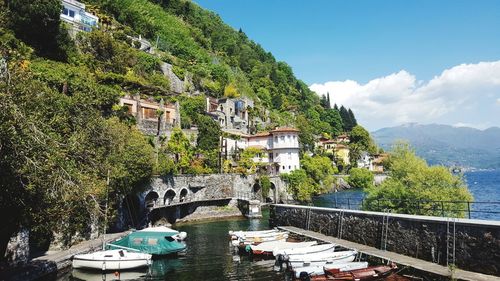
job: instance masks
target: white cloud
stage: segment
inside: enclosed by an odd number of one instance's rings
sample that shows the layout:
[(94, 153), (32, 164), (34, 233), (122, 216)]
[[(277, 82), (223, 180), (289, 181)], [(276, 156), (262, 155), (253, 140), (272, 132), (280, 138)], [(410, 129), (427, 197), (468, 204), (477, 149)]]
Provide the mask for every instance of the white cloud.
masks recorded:
[(444, 70), (441, 74), (426, 82), (418, 81), (415, 76), (404, 70), (382, 77), (374, 79), (363, 85), (351, 80), (327, 82), (323, 84), (314, 84), (309, 87), (319, 94), (330, 93), (332, 102), (352, 108), (359, 122), (372, 130), (387, 126), (391, 126), (409, 122), (455, 124), (475, 124), (479, 127), (500, 125), (500, 111), (493, 105), (500, 104), (500, 61), (493, 62), (482, 62), (475, 64), (463, 64)]

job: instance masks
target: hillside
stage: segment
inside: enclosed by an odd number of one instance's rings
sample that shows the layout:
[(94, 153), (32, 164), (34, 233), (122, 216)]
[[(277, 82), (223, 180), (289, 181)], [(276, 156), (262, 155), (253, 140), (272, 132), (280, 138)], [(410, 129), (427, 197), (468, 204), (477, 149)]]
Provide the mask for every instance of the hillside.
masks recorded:
[(387, 150), (396, 140), (401, 139), (407, 140), (413, 145), (416, 150), (417, 154), (424, 158), (431, 164), (443, 164), (449, 166), (457, 165), (467, 167), (484, 169), (491, 168), (500, 168), (500, 128), (494, 127), (485, 130), (481, 130), (465, 127), (456, 127), (445, 125), (429, 124), (431, 125), (410, 124), (400, 126), (380, 129), (372, 133), (378, 145)]
[[(187, 0), (154, 1), (140, 0), (85, 0), (86, 9), (99, 18), (99, 28), (76, 29), (61, 20), (63, 10), (60, 0), (34, 0), (0, 1), (0, 189), (0, 214), (14, 214), (3, 221), (8, 227), (0, 230), (0, 252), (20, 225), (29, 227), (35, 242), (45, 246), (54, 232), (61, 233), (65, 244), (72, 244), (78, 235), (87, 236), (103, 214), (105, 198), (110, 198), (109, 223), (116, 219), (117, 207), (126, 195), (140, 191), (153, 174), (193, 174), (218, 172), (222, 166), (218, 158), (220, 125), (205, 113), (207, 97), (228, 98), (246, 97), (253, 100), (255, 107), (248, 113), (268, 120), (266, 127), (254, 128), (259, 131), (281, 126), (294, 126), (300, 129), (301, 149), (313, 148), (315, 135), (326, 133), (334, 135), (351, 130), (356, 124), (353, 112), (345, 108), (330, 108), (326, 96), (321, 99), (293, 74), (293, 70), (247, 37), (242, 30), (235, 30), (226, 24), (216, 15)], [(118, 105), (120, 97), (135, 95), (154, 101), (180, 102), (181, 127), (197, 126), (199, 134), (196, 140), (188, 139), (179, 128), (174, 128), (170, 138), (140, 134), (135, 125), (136, 120), (128, 114), (127, 107)], [(145, 39), (154, 50), (144, 51), (141, 46)]]

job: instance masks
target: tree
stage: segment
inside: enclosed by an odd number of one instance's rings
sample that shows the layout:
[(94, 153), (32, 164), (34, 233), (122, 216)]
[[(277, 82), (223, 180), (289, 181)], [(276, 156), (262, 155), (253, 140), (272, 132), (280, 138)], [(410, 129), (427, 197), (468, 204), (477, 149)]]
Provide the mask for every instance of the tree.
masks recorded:
[(352, 168), (349, 173), (350, 174), (348, 180), (349, 185), (353, 187), (366, 189), (372, 187), (373, 185), (374, 177), (373, 173), (366, 169), (362, 168)]
[(323, 114), (321, 119), (327, 123), (331, 126), (331, 131), (327, 133), (329, 133), (332, 135), (336, 136), (340, 134), (343, 130), (343, 126), (342, 119), (340, 115), (338, 110), (332, 109), (326, 109)]
[(348, 109), (349, 118), (351, 122), (351, 126), (354, 127), (359, 124), (356, 123), (358, 122), (357, 121), (352, 110), (350, 109)]
[(173, 130), (169, 140), (168, 140), (166, 149), (167, 153), (172, 154), (174, 157), (175, 168), (176, 167), (175, 171), (181, 174), (185, 173), (189, 168), (193, 159), (194, 155), (194, 149), (191, 145), (189, 140), (184, 134), (181, 129), (176, 127)]
[(357, 161), (363, 151), (365, 151), (371, 154), (375, 154), (377, 152), (377, 148), (375, 144), (368, 131), (361, 126), (357, 124), (352, 130), (350, 134), (350, 145), (349, 143), (350, 150), (349, 154), (351, 159), (352, 159), (353, 163)]
[(282, 179), (287, 183), (288, 187), (288, 191), (293, 195), (294, 199), (303, 202), (307, 201), (311, 201), (311, 196), (316, 193), (317, 185), (312, 178), (309, 177), (305, 171), (301, 169), (298, 169), (288, 173), (280, 175)]
[(54, 59), (67, 60), (67, 55), (64, 51), (65, 46), (59, 43), (64, 42), (69, 45), (71, 41), (67, 39), (68, 35), (66, 31), (60, 27), (60, 16), (62, 8), (60, 0), (7, 0), (7, 6), (10, 11), (10, 27), (15, 31), (16, 36), (33, 47), (39, 55), (48, 57)]
[[(367, 188), (367, 196), (363, 206), (364, 209), (369, 210), (382, 211), (386, 209), (390, 209), (397, 213), (418, 214), (440, 216), (440, 215), (464, 217), (467, 204), (462, 202), (474, 200), (472, 196), (463, 180), (460, 176), (454, 175), (445, 167), (441, 166), (428, 166), (426, 162), (417, 156), (407, 143), (396, 143), (394, 146), (389, 158), (389, 178), (383, 182), (380, 186)], [(442, 203), (432, 201), (446, 201)], [(458, 203), (452, 203), (449, 201), (455, 201)]]

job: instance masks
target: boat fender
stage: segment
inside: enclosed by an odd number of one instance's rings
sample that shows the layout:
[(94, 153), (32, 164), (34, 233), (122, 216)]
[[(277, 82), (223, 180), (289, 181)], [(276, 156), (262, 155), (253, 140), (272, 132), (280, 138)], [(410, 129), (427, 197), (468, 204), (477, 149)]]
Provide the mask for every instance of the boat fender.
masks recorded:
[(309, 272), (302, 271), (304, 272), (300, 272), (299, 276), (299, 280), (304, 281), (310, 281), (311, 279), (309, 274), (307, 273)]

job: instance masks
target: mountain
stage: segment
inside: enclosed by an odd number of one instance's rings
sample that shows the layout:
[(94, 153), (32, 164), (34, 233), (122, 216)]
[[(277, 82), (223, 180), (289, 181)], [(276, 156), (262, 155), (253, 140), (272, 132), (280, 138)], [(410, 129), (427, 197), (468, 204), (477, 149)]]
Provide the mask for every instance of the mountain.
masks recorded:
[(425, 159), (431, 164), (442, 164), (448, 166), (457, 165), (467, 167), (484, 169), (495, 168), (500, 168), (500, 128), (496, 127), (492, 127), (485, 130), (481, 130), (467, 127), (455, 127), (447, 125), (432, 124), (426, 125), (412, 123), (399, 126), (380, 129), (371, 133), (378, 145), (387, 150), (389, 150), (392, 144), (397, 140), (407, 140), (416, 150), (417, 154)]

